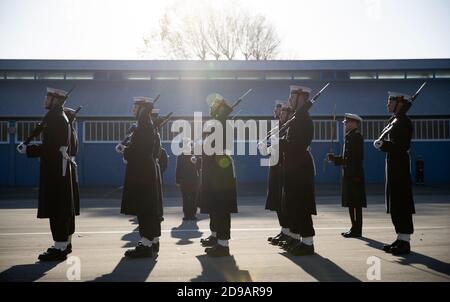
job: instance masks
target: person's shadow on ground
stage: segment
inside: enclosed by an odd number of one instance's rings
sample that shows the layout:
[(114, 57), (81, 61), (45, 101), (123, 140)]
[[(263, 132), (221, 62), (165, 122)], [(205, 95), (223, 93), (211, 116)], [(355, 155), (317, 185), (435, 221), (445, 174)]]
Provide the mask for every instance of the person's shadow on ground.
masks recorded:
[(179, 241), (175, 244), (180, 245), (184, 245), (191, 244), (194, 242), (190, 239), (199, 238), (201, 237), (203, 233), (199, 231), (199, 228), (196, 220), (183, 220), (181, 224), (179, 226), (171, 228), (171, 237), (179, 239)]
[[(413, 266), (414, 264), (418, 264), (423, 265), (427, 267), (435, 272), (447, 275), (447, 279), (450, 279), (450, 264), (428, 256), (412, 251), (407, 255), (395, 256), (391, 256), (397, 258), (396, 262), (402, 265), (406, 265)], [(368, 246), (378, 250), (382, 250), (384, 243), (378, 241), (373, 239), (364, 237), (360, 237), (359, 240), (366, 242)]]
[(284, 252), (280, 254), (282, 255), (290, 260), (305, 271), (307, 273), (318, 281), (323, 282), (360, 282), (360, 280), (350, 274), (341, 268), (329, 259), (325, 258), (318, 254), (303, 256), (292, 256), (286, 252)]
[(201, 262), (202, 270), (202, 274), (190, 280), (192, 282), (252, 282), (252, 280), (249, 271), (245, 270), (240, 270), (236, 263), (234, 256), (223, 257), (219, 257), (215, 258), (205, 255), (199, 255), (195, 257)]
[[(125, 247), (135, 247), (140, 239), (139, 230), (139, 226), (135, 226), (137, 227), (131, 232), (123, 235), (121, 239), (122, 241), (126, 241), (126, 243), (122, 246)], [(129, 219), (130, 223), (131, 221), (133, 225), (137, 225), (138, 224), (137, 217), (136, 217)]]
[(13, 266), (6, 270), (0, 273), (0, 282), (31, 282), (36, 281), (46, 275), (46, 273), (61, 263), (66, 263), (63, 261), (51, 261), (47, 262), (37, 262), (33, 264), (27, 264), (17, 265)]
[(147, 258), (131, 259), (123, 257), (111, 273), (100, 276), (91, 281), (98, 282), (143, 282), (147, 280), (155, 266), (157, 262), (154, 258)]
[[(143, 282), (147, 280), (156, 264), (156, 260), (152, 258), (147, 258), (131, 259), (123, 256), (119, 262), (111, 273), (100, 276), (91, 281), (98, 282)], [(126, 241), (123, 247), (135, 247), (140, 239), (139, 232), (139, 225), (133, 231), (122, 236), (121, 240)], [(134, 225), (138, 224), (137, 218), (135, 217), (128, 220)]]

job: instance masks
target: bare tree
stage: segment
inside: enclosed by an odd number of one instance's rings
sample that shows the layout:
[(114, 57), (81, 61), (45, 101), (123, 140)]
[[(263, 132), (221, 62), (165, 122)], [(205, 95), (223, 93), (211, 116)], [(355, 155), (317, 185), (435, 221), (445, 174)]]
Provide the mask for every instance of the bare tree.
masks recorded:
[(241, 35), (241, 39), (239, 44), (240, 50), (246, 61), (247, 60), (253, 59), (258, 60), (266, 60), (274, 58), (276, 55), (281, 42), (273, 25), (269, 23), (265, 17), (260, 15), (255, 15), (257, 16), (245, 18), (246, 22), (242, 24)]
[(276, 54), (277, 49), (280, 45), (280, 41), (273, 26), (269, 24), (264, 16), (256, 16), (253, 22), (253, 29), (251, 32), (254, 36), (250, 38), (253, 41), (252, 46), (252, 56), (257, 60), (265, 60), (272, 59)]
[(176, 59), (190, 59), (194, 58), (205, 60), (212, 58), (219, 60), (223, 58), (230, 60), (241, 57), (247, 60), (265, 60), (274, 58), (277, 54), (280, 41), (273, 25), (263, 16), (259, 15), (255, 16), (233, 7), (221, 10), (210, 7), (202, 11), (206, 12), (202, 15), (191, 13), (183, 5), (178, 5), (168, 8), (160, 20), (158, 29), (144, 38), (144, 51), (151, 52), (153, 47), (162, 46), (165, 57)]

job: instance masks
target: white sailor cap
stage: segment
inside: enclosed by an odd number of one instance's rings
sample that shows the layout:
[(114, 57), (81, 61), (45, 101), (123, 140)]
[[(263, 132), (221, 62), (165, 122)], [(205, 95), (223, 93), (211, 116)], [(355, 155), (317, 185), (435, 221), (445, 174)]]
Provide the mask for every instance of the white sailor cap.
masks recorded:
[(389, 93), (388, 91), (389, 97), (397, 98), (398, 97), (402, 97), (406, 100), (408, 100), (412, 97), (410, 95), (402, 93), (394, 92), (389, 91)]
[(298, 91), (299, 90), (305, 93), (311, 93), (311, 88), (303, 86), (292, 85), (291, 87), (290, 85), (290, 92), (294, 91)]
[(348, 119), (352, 119), (360, 122), (361, 124), (363, 121), (363, 119), (359, 116), (355, 114), (349, 113), (345, 113), (345, 118)]
[(161, 109), (157, 109), (155, 108), (153, 109), (152, 110), (152, 114), (157, 114), (155, 115), (159, 114), (160, 110)]
[(136, 96), (138, 97), (133, 97), (134, 102), (138, 102), (142, 101), (153, 102), (153, 98), (141, 96)]
[(56, 95), (56, 96), (65, 97), (68, 95), (68, 92), (60, 89), (53, 88), (47, 87), (47, 94)]

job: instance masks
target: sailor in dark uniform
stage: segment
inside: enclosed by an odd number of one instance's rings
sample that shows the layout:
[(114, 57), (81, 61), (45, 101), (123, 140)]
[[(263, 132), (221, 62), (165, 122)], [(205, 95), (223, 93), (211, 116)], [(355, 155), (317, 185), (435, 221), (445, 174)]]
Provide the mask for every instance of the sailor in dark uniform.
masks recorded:
[(115, 149), (123, 150), (123, 158), (127, 165), (122, 199), (121, 212), (123, 214), (137, 216), (139, 227), (139, 232), (141, 239), (136, 248), (125, 251), (125, 256), (131, 258), (152, 257), (156, 258), (159, 250), (159, 241), (158, 239), (161, 235), (161, 216), (159, 210), (159, 205), (157, 169), (154, 155), (155, 147), (155, 131), (153, 123), (150, 116), (153, 108), (153, 99), (146, 97), (134, 97), (135, 103), (133, 108), (133, 112), (137, 119), (137, 126), (133, 133), (129, 144)]
[(327, 158), (329, 162), (342, 167), (342, 207), (348, 207), (352, 226), (350, 230), (341, 234), (344, 238), (356, 238), (362, 236), (362, 226), (363, 222), (362, 213), (362, 208), (367, 206), (365, 188), (365, 182), (363, 165), (364, 143), (360, 130), (363, 119), (356, 114), (346, 113), (344, 121), (345, 131), (345, 143), (343, 149), (342, 155), (337, 156), (332, 153), (327, 153)]
[(190, 152), (182, 153), (177, 157), (176, 166), (176, 183), (180, 188), (182, 194), (183, 204), (183, 211), (184, 215), (183, 220), (197, 220), (196, 216), (197, 208), (197, 197), (199, 182), (199, 171), (196, 164), (192, 162), (193, 150), (191, 142), (189, 142), (190, 148)]
[(42, 144), (33, 144), (28, 146), (22, 143), (18, 147), (18, 151), (23, 154), (27, 154), (28, 157), (36, 157), (40, 159), (40, 177), (38, 211), (37, 218), (49, 218), (50, 222), (50, 226), (54, 243), (48, 250), (39, 256), (39, 260), (44, 261), (65, 260), (72, 249), (70, 242), (71, 236), (75, 230), (75, 215), (79, 214), (79, 209), (75, 207), (73, 194), (72, 167), (70, 154), (71, 128), (67, 117), (63, 109), (68, 93), (58, 89), (48, 88), (45, 103), (45, 107), (48, 111), (42, 122), (44, 126), (42, 133), (43, 137)]
[[(284, 136), (285, 132), (281, 133), (278, 133), (277, 136), (272, 135), (270, 139), (270, 143), (261, 142), (257, 145), (262, 156), (271, 154), (268, 178), (268, 185), (266, 203), (265, 209), (272, 211), (276, 211), (281, 230), (279, 234), (273, 237), (269, 237), (268, 240), (272, 245), (278, 245), (279, 243), (288, 239), (290, 235), (289, 226), (289, 222), (287, 214), (282, 209), (283, 182), (282, 171), (283, 163), (282, 152), (279, 148), (279, 139)], [(290, 109), (287, 105), (283, 106), (282, 101), (278, 101), (274, 109), (274, 117), (279, 120), (279, 128), (288, 119), (288, 109)], [(275, 151), (279, 154), (274, 154)]]
[(210, 222), (211, 236), (205, 239), (201, 239), (202, 246), (206, 247), (205, 251), (208, 256), (214, 257), (229, 256), (229, 240), (231, 236), (231, 213), (238, 213), (237, 204), (236, 181), (233, 158), (225, 150), (227, 145), (226, 138), (226, 120), (232, 109), (223, 98), (218, 98), (210, 103), (210, 115), (219, 122), (222, 126), (223, 131), (220, 139), (223, 139), (223, 150), (218, 154), (207, 155), (204, 149), (200, 160), (201, 166), (201, 182), (199, 202), (201, 213), (209, 214)]
[(374, 147), (386, 153), (386, 201), (387, 211), (390, 215), (397, 234), (397, 238), (392, 244), (388, 244), (383, 247), (385, 251), (395, 255), (410, 254), (410, 237), (414, 231), (412, 215), (415, 213), (415, 209), (411, 185), (410, 161), (409, 152), (413, 130), (411, 119), (404, 112), (403, 108), (411, 97), (401, 93), (389, 92), (389, 96), (387, 106), (388, 111), (393, 114), (388, 123), (395, 121), (388, 135), (388, 139), (376, 140), (374, 143)]
[(419, 155), (416, 161), (416, 165), (415, 176), (416, 184), (420, 185), (424, 185), (424, 161), (422, 156), (420, 155)]
[(315, 232), (313, 225), (312, 215), (316, 215), (315, 193), (314, 182), (315, 171), (313, 159), (310, 150), (310, 145), (313, 139), (314, 133), (314, 125), (307, 109), (303, 106), (308, 99), (311, 89), (306, 87), (298, 86), (290, 86), (290, 92), (289, 103), (292, 109), (295, 113), (295, 118), (289, 125), (285, 138), (280, 140), (280, 146), (283, 151), (284, 201), (286, 205), (286, 213), (288, 213), (290, 232), (293, 239), (286, 241), (282, 247), (291, 254), (296, 256), (309, 255), (314, 254), (314, 248), (313, 239)]

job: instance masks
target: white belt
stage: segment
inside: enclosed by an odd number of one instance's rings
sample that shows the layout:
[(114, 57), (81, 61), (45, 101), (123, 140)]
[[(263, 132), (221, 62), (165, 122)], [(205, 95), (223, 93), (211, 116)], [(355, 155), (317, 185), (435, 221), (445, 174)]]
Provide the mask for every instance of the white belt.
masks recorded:
[(313, 155), (311, 151), (311, 147), (309, 145), (306, 151), (310, 154), (312, 161), (314, 170), (314, 174), (316, 177), (317, 173), (316, 175), (316, 169), (315, 160)]

